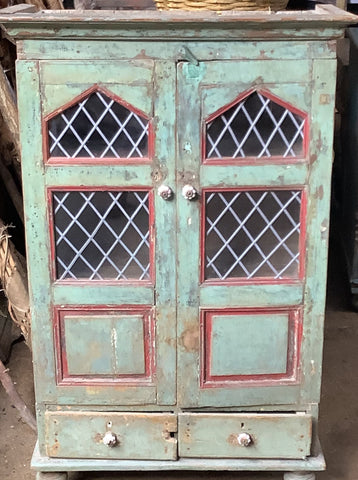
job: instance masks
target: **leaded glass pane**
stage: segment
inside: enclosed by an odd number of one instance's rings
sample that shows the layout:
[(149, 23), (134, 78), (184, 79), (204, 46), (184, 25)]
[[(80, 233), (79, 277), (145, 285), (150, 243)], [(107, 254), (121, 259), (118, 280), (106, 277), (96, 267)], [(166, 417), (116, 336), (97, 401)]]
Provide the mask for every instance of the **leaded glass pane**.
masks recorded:
[(296, 157), (303, 154), (303, 144), (305, 119), (281, 105), (266, 97), (258, 92), (254, 92), (224, 112), (206, 125), (206, 158), (237, 158), (254, 157), (258, 158), (278, 156), (283, 157)]
[(149, 124), (148, 120), (140, 116), (107, 96), (102, 92), (96, 91), (74, 105), (68, 108), (48, 121), (49, 143), (50, 157), (81, 158), (140, 158), (148, 156), (148, 134)]
[(61, 280), (67, 279), (106, 280), (137, 279), (144, 280), (149, 278), (150, 259), (148, 191), (54, 191), (52, 195), (54, 216), (56, 276)]
[(235, 277), (250, 279), (258, 277), (271, 277), (275, 279), (289, 278), (297, 278), (299, 271), (299, 250), (301, 202), (302, 192), (289, 190), (254, 191), (240, 191), (206, 192), (205, 197), (205, 279), (225, 279)]

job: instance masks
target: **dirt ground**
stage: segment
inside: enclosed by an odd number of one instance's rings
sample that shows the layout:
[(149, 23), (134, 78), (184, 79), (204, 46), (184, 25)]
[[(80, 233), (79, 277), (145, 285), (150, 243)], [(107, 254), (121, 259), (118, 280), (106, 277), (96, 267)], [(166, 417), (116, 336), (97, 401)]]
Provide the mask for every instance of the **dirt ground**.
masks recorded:
[[(319, 433), (327, 463), (327, 471), (317, 474), (317, 480), (358, 480), (358, 314), (350, 309), (349, 291), (346, 283), (342, 259), (336, 242), (331, 242), (331, 259), (329, 272), (323, 374), (322, 396), (320, 414)], [(30, 461), (35, 441), (35, 434), (20, 419), (15, 408), (10, 405), (2, 388), (0, 386), (0, 480), (35, 480), (35, 473), (30, 470)], [(72, 475), (71, 480), (113, 479), (143, 480), (149, 476), (151, 480), (178, 479), (204, 478), (211, 480), (230, 480), (234, 477), (238, 480), (282, 480), (282, 474), (274, 473), (254, 473), (176, 472), (169, 473), (163, 472), (95, 474), (86, 473)], [(28, 349), (23, 342), (14, 345), (8, 367), (20, 393), (30, 408), (34, 409), (34, 396), (31, 366), (31, 357)]]

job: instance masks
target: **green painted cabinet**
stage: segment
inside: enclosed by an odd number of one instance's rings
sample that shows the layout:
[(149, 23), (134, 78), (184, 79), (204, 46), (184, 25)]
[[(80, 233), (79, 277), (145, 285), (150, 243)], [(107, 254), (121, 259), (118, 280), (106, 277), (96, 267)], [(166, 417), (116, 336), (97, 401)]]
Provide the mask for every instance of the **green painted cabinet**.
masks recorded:
[(286, 479), (314, 479), (313, 472), (326, 468), (317, 437), (326, 270), (335, 83), (335, 41), (356, 18), (329, 5), (309, 12), (199, 13), (171, 12), (23, 12), (3, 11), (0, 20), (18, 44), (17, 72), (29, 273), (31, 287), (34, 361), (39, 434), (32, 464), (41, 480), (49, 473), (82, 470), (282, 470)]

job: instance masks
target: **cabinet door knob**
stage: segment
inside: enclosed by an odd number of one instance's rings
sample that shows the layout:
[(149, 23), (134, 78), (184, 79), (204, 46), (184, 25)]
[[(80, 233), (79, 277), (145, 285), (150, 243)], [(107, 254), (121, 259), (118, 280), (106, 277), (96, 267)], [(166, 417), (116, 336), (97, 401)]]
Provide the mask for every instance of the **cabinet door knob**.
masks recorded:
[(170, 200), (173, 196), (173, 191), (169, 186), (165, 185), (162, 185), (158, 187), (158, 193), (161, 198), (165, 200)]
[(245, 447), (249, 447), (253, 442), (253, 440), (250, 434), (246, 433), (242, 433), (237, 436), (237, 440), (239, 445)]
[(103, 437), (102, 441), (104, 445), (108, 446), (109, 447), (115, 447), (117, 444), (118, 446), (118, 440), (117, 435), (109, 431), (107, 431)]
[(198, 197), (198, 193), (196, 189), (191, 185), (185, 185), (182, 189), (182, 194), (185, 199), (189, 200), (193, 200), (197, 198)]

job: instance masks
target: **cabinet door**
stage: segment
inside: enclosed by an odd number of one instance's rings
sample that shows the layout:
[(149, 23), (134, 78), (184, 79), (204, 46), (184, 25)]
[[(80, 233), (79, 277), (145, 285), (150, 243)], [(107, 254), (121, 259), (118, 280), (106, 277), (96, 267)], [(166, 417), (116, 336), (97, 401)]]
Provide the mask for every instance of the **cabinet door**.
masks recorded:
[[(27, 232), (33, 294), (34, 342), (36, 368), (47, 368), (43, 371), (37, 370), (39, 401), (69, 404), (102, 404), (112, 405), (175, 404), (175, 258), (165, 254), (175, 237), (175, 219), (171, 205), (155, 193), (160, 182), (174, 185), (174, 164), (173, 129), (163, 92), (166, 88), (156, 76), (166, 76), (167, 65), (147, 60), (129, 62), (111, 62), (45, 61), (38, 64), (41, 96), (20, 92), (21, 101), (30, 103), (36, 118), (23, 118), (23, 142), (30, 145), (24, 169), (25, 194), (28, 219)], [(29, 64), (19, 64), (19, 74), (36, 77), (36, 70)], [(164, 145), (159, 138), (170, 138)], [(43, 140), (40, 142), (41, 123)]]
[[(179, 160), (178, 191), (184, 187), (183, 195), (178, 195), (179, 226), (178, 231), (178, 400), (182, 407), (220, 406), (290, 405), (318, 399), (322, 317), (324, 302), (325, 263), (327, 243), (323, 233), (327, 228), (331, 133), (320, 131), (320, 119), (327, 117), (327, 129), (331, 128), (334, 103), (330, 85), (320, 80), (321, 64), (309, 61), (282, 62), (270, 60), (233, 62), (179, 63), (178, 68), (178, 95), (179, 103), (178, 124)], [(193, 192), (187, 185), (198, 191), (196, 197), (191, 196)], [(312, 194), (321, 186), (321, 195)], [(319, 274), (321, 284), (314, 279)], [(330, 69), (335, 68), (329, 63), (325, 64)], [(324, 143), (317, 149), (319, 140)]]

